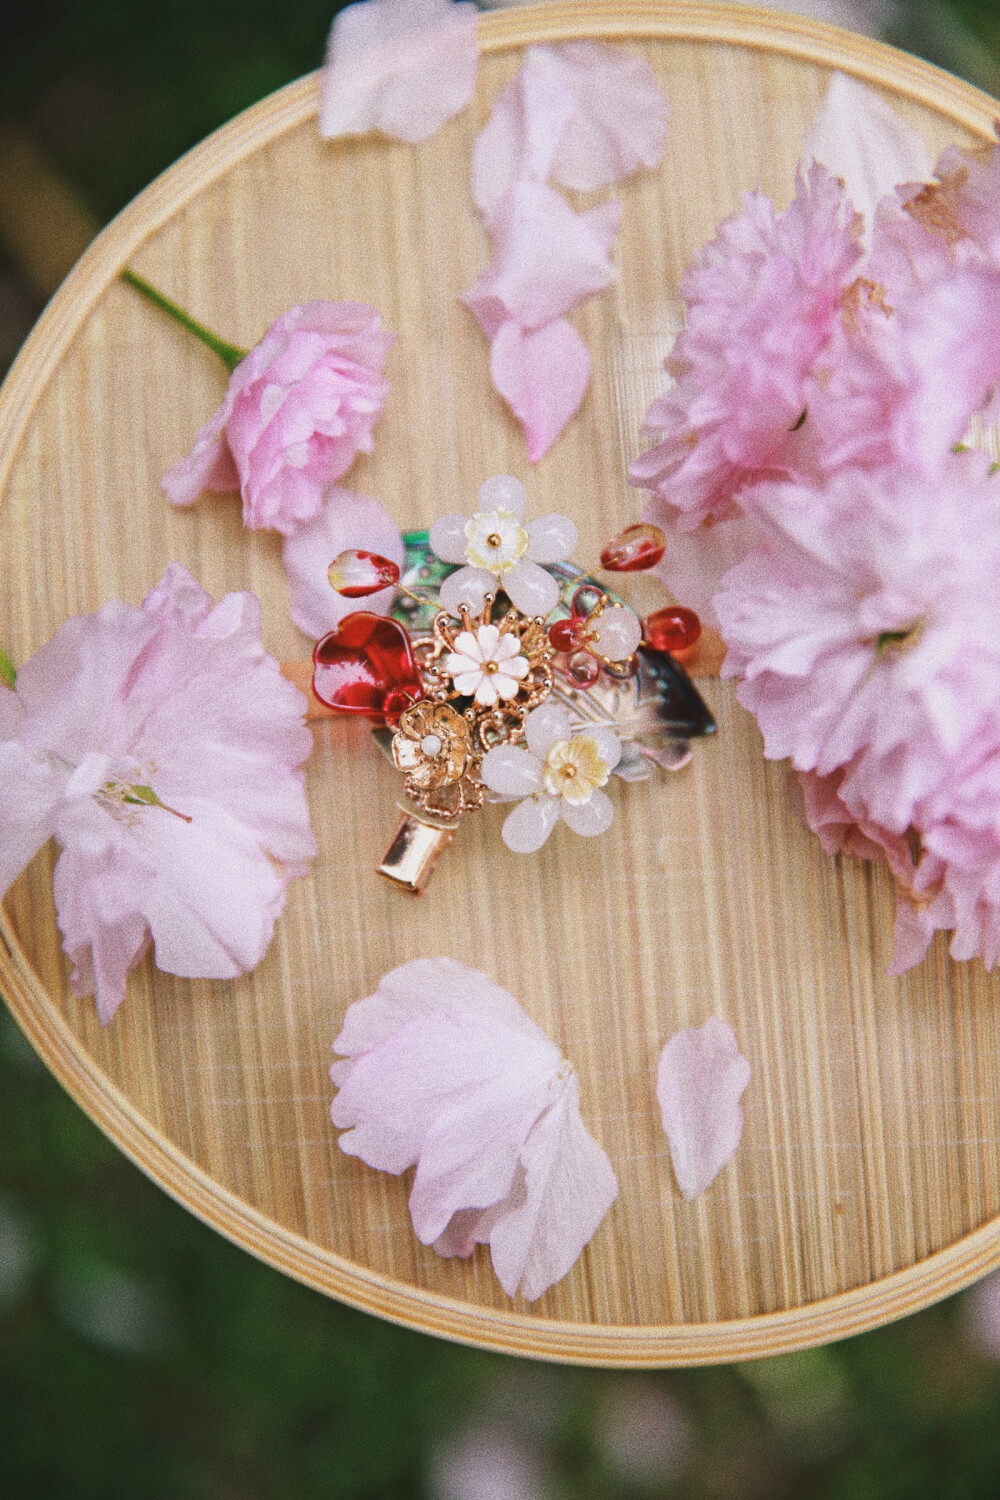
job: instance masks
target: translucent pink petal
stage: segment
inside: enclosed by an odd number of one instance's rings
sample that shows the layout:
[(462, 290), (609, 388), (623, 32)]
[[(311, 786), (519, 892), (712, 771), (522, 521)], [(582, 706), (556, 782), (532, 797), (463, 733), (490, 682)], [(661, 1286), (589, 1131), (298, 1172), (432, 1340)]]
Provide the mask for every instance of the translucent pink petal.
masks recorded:
[(379, 1046), (404, 1024), (421, 1016), (470, 1012), (494, 1018), (536, 1040), (547, 1040), (543, 1031), (533, 1022), (515, 999), (481, 972), (450, 958), (414, 959), (383, 975), (374, 994), (352, 1004), (345, 1015), (342, 1029), (334, 1044), (334, 1052), (353, 1057)]
[[(289, 581), (291, 620), (307, 635), (316, 640), (334, 628), (343, 617), (360, 607), (358, 601), (339, 596), (330, 585), (327, 576), (330, 563), (345, 549), (363, 549), (384, 556), (402, 568), (406, 560), (400, 529), (377, 501), (336, 487), (329, 491), (319, 515), (283, 539), (282, 558)], [(389, 613), (395, 598), (395, 590), (389, 587), (363, 599), (364, 610), (380, 614)]]
[(552, 176), (565, 187), (591, 191), (620, 180), (639, 168), (657, 168), (663, 156), (669, 111), (661, 88), (649, 64), (629, 50), (600, 43), (583, 41), (558, 44), (553, 48), (564, 80), (575, 96), (576, 109), (559, 140), (552, 167)]
[(546, 182), (561, 137), (577, 106), (577, 98), (553, 49), (542, 46), (528, 47), (522, 66), (496, 100), (491, 116), (475, 141), (472, 165), (472, 194), (477, 207), (489, 217), (506, 190), (516, 181)]
[(534, 853), (544, 845), (559, 819), (560, 805), (559, 799), (546, 795), (527, 798), (521, 802), (507, 815), (501, 830), (503, 841), (512, 852), (520, 854)]
[(930, 178), (930, 160), (922, 137), (882, 95), (853, 77), (835, 71), (800, 152), (804, 163), (813, 158), (844, 182), (846, 193), (855, 208), (864, 215), (866, 242), (871, 245), (876, 206), (898, 185)]
[(47, 840), (54, 830), (55, 812), (66, 778), (66, 772), (42, 753), (29, 750), (14, 740), (0, 743), (0, 898)]
[(460, 604), (466, 605), (473, 614), (482, 610), (486, 592), (497, 592), (497, 580), (486, 570), (465, 565), (444, 580), (439, 591), (439, 600), (442, 608), (454, 615), (458, 614)]
[(512, 1297), (519, 1289), (526, 1300), (535, 1300), (571, 1269), (617, 1197), (618, 1183), (607, 1156), (585, 1127), (580, 1113), (578, 1080), (575, 1075), (568, 1079), (561, 1095), (534, 1126), (520, 1155), (525, 1174), (525, 1202), (498, 1219), (489, 1236), (493, 1265), (502, 1286)]
[(658, 1070), (657, 1093), (677, 1181), (685, 1198), (692, 1199), (704, 1192), (733, 1155), (741, 1139), (744, 1120), (740, 1100), (750, 1078), (750, 1065), (740, 1052), (733, 1030), (718, 1017), (710, 1017), (702, 1027), (683, 1030), (675, 1034), (663, 1049)]
[(542, 766), (540, 761), (527, 751), (510, 745), (500, 745), (487, 752), (481, 766), (481, 776), (487, 788), (506, 797), (521, 797), (542, 791)]
[(574, 327), (565, 318), (557, 318), (532, 332), (527, 331), (511, 320), (504, 322), (495, 335), (491, 349), (490, 370), (494, 385), (508, 405), (524, 431), (529, 462), (538, 462), (553, 444), (579, 409), (590, 378), (591, 362), (589, 351)]
[(617, 200), (578, 215), (559, 194), (539, 183), (515, 182), (498, 203), (489, 225), (494, 258), (473, 289), (463, 298), (491, 340), (505, 321), (512, 320), (529, 331), (560, 317), (589, 296), (609, 286), (616, 274), (607, 256), (621, 219), (622, 204)]
[(609, 828), (613, 820), (614, 806), (607, 794), (599, 789), (595, 789), (586, 803), (575, 805), (565, 801), (560, 802), (560, 810), (562, 819), (573, 832), (584, 837), (598, 836)]
[(559, 599), (559, 586), (552, 574), (524, 556), (512, 569), (506, 572), (503, 579), (503, 588), (513, 604), (525, 615), (547, 617), (556, 606)]
[(474, 89), (478, 66), (475, 5), (448, 0), (366, 0), (339, 11), (331, 31), (323, 77), (319, 122), (320, 135), (331, 137), (375, 132), (413, 143), (426, 139), (468, 104)]

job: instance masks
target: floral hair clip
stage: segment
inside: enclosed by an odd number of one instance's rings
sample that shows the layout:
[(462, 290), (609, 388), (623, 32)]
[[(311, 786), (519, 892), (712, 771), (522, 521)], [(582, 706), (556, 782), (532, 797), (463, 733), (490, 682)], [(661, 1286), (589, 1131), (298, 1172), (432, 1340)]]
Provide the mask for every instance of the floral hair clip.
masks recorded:
[[(578, 537), (571, 519), (556, 513), (525, 523), (525, 488), (511, 475), (486, 480), (472, 516), (442, 516), (427, 533), (407, 534), (405, 569), (377, 553), (351, 549), (330, 563), (330, 585), (343, 597), (359, 600), (391, 587), (397, 590), (392, 615), (353, 612), (315, 645), (313, 690), (330, 710), (372, 718), (377, 742), (403, 776), (402, 816), (378, 871), (406, 890), (419, 894), (463, 817), (490, 802), (517, 802), (503, 823), (503, 841), (518, 854), (537, 851), (560, 820), (583, 837), (603, 833), (613, 820), (613, 804), (603, 789), (613, 773), (625, 781), (643, 780), (662, 769), (678, 769), (690, 759), (689, 739), (714, 732), (713, 718), (676, 656), (696, 641), (701, 626), (690, 610), (663, 610), (643, 621), (630, 606), (568, 560)], [(664, 539), (657, 527), (646, 524), (628, 528), (603, 549), (600, 569), (623, 574), (652, 568), (663, 557)]]

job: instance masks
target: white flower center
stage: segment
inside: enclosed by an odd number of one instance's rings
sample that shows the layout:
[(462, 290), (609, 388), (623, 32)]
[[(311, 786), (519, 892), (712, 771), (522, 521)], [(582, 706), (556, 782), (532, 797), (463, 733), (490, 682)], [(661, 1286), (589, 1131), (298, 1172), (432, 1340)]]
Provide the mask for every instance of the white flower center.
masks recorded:
[(470, 565), (488, 571), (498, 577), (516, 565), (528, 549), (530, 538), (515, 513), (502, 509), (489, 512), (476, 512), (466, 524), (465, 533), (467, 541), (466, 558)]
[(435, 734), (426, 734), (420, 742), (420, 747), (423, 754), (429, 758), (434, 758), (440, 753), (442, 746), (442, 742), (439, 736)]

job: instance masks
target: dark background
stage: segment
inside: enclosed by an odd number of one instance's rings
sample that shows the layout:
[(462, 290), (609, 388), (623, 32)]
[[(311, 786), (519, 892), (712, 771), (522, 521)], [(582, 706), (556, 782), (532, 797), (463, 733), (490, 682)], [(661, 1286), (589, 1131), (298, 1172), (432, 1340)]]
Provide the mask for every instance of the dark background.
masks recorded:
[[(832, 1500), (969, 1500), (1000, 1495), (1000, 1283), (992, 1282), (893, 1327), (831, 1347), (742, 1366), (645, 1376), (562, 1370), (484, 1355), (399, 1330), (341, 1307), (269, 1270), (203, 1227), (134, 1169), (65, 1096), (0, 1010), (0, 1496), (277, 1500), (420, 1497), (442, 1500), (623, 1500), (629, 1497), (828, 1497)], [(259, 97), (319, 65), (334, 7), (326, 0), (7, 0), (0, 16), (0, 183), (4, 124), (24, 130), (98, 224), (110, 217), (183, 151)], [(996, 0), (899, 5), (890, 38), (1000, 93), (1000, 9)], [(44, 300), (36, 277), (0, 248), (0, 372), (9, 364)]]

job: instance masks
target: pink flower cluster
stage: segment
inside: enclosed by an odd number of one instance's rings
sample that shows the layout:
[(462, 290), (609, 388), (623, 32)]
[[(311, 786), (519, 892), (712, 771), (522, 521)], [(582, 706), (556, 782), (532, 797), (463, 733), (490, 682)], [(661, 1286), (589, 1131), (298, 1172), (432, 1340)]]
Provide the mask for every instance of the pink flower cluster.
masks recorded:
[(667, 125), (667, 104), (649, 65), (629, 51), (590, 41), (528, 47), (521, 70), (502, 92), (476, 143), (473, 160), (473, 196), (487, 223), (493, 249), (493, 261), (464, 299), (491, 343), (490, 371), (494, 385), (524, 429), (529, 461), (539, 461), (579, 408), (590, 377), (590, 352), (566, 315), (588, 297), (610, 285), (616, 273), (608, 257), (621, 220), (622, 202), (613, 200), (579, 214), (547, 183), (551, 179), (569, 188), (593, 192), (643, 167), (655, 167), (662, 157)]
[(726, 222), (686, 278), (687, 324), (669, 366), (677, 382), (647, 414), (656, 444), (633, 463), (632, 479), (654, 495), (645, 514), (674, 537), (665, 565), (667, 581), (697, 583), (704, 592), (684, 602), (713, 607), (728, 648), (724, 675), (739, 678), (738, 696), (760, 723), (769, 758), (789, 758), (801, 784), (806, 819), (828, 849), (887, 861), (899, 890), (893, 973), (920, 960), (937, 928), (951, 931), (953, 957), (1000, 959), (1000, 488), (988, 455), (964, 444), (974, 417), (988, 418), (1000, 378), (1000, 147), (943, 153), (933, 183), (902, 185), (878, 204), (866, 259), (861, 225), (842, 182), (817, 163), (800, 172), (795, 199), (782, 215), (760, 196), (747, 197), (743, 212)]

